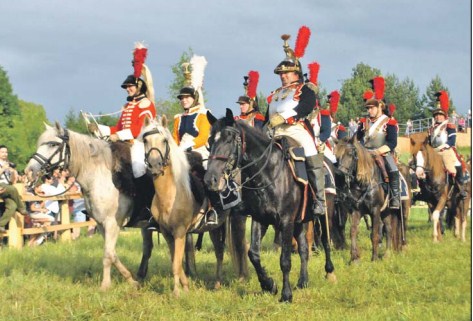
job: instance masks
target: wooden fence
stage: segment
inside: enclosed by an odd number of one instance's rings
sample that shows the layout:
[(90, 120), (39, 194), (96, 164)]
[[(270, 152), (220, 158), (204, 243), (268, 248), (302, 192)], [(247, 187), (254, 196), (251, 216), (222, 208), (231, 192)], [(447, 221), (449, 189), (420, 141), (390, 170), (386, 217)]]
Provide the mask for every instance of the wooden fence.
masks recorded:
[(0, 237), (8, 237), (8, 246), (14, 248), (21, 249), (24, 244), (24, 236), (52, 232), (61, 231), (60, 236), (57, 240), (64, 241), (71, 241), (72, 239), (71, 229), (89, 226), (97, 226), (95, 221), (78, 222), (72, 223), (70, 221), (70, 214), (68, 201), (82, 198), (81, 193), (67, 193), (59, 196), (49, 197), (42, 197), (24, 193), (24, 187), (20, 184), (16, 184), (15, 186), (19, 191), (23, 201), (28, 202), (49, 200), (58, 201), (60, 206), (60, 219), (59, 224), (41, 227), (24, 228), (24, 216), (17, 212), (15, 214), (11, 219), (9, 223), (9, 227), (6, 233), (0, 234)]

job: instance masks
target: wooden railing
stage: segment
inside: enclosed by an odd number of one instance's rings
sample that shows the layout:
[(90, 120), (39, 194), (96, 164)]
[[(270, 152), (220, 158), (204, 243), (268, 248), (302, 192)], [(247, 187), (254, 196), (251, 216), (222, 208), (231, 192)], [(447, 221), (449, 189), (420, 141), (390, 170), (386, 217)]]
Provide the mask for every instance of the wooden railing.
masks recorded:
[(11, 219), (9, 223), (9, 227), (6, 233), (0, 233), (0, 237), (8, 237), (8, 245), (9, 247), (21, 249), (24, 244), (24, 235), (31, 235), (43, 233), (61, 231), (60, 236), (58, 240), (63, 241), (71, 241), (72, 239), (71, 229), (89, 226), (96, 226), (96, 222), (94, 221), (79, 222), (71, 223), (68, 201), (82, 198), (81, 193), (67, 193), (59, 196), (49, 197), (42, 197), (29, 194), (23, 193), (24, 189), (21, 184), (14, 185), (19, 191), (23, 201), (27, 202), (51, 200), (59, 202), (60, 208), (60, 219), (59, 224), (41, 227), (24, 228), (24, 216), (17, 212), (15, 214)]

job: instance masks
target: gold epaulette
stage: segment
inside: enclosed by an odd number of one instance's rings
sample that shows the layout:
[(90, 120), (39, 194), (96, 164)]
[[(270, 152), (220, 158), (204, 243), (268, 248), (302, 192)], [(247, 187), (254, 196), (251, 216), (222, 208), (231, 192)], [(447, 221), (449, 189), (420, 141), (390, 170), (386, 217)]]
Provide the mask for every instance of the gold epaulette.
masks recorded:
[(315, 85), (315, 84), (311, 82), (309, 82), (305, 83), (306, 86), (317, 94), (319, 90), (318, 89), (317, 85)]

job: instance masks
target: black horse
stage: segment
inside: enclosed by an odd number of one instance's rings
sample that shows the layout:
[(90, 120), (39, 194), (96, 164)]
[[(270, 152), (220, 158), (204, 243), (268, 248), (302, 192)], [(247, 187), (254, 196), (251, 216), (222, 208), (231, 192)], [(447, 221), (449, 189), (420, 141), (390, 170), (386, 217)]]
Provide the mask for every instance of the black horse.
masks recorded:
[[(231, 110), (227, 109), (226, 117), (218, 120), (208, 115), (213, 125), (209, 141), (211, 148), (205, 182), (211, 190), (222, 192), (230, 185), (235, 184), (234, 179), (241, 182), (242, 201), (238, 208), (244, 213), (252, 213), (251, 245), (248, 255), (257, 273), (262, 290), (277, 294), (277, 286), (272, 278), (268, 276), (260, 261), (261, 241), (269, 225), (273, 225), (282, 234), (282, 246), (280, 258), (280, 265), (283, 275), (283, 287), (280, 301), (292, 302), (292, 291), (289, 280), (289, 275), (291, 268), (291, 244), (293, 235), (299, 244), (298, 248), (301, 264), (299, 279), (297, 283), (298, 288), (306, 287), (308, 283), (308, 273), (307, 269), (308, 255), (308, 248), (302, 221), (297, 219), (303, 207), (303, 188), (294, 179), (290, 169), (286, 162), (285, 155), (281, 149), (261, 131), (249, 126), (244, 122), (234, 120)], [(321, 225), (325, 233), (322, 237), (326, 256), (325, 270), (329, 279), (335, 280), (334, 267), (330, 258), (330, 249), (328, 237), (327, 225), (324, 221)]]
[(401, 210), (392, 210), (387, 207), (388, 200), (386, 196), (387, 193), (383, 186), (384, 183), (379, 168), (376, 164), (370, 152), (359, 143), (355, 138), (348, 140), (341, 140), (337, 145), (336, 156), (339, 163), (339, 170), (343, 172), (346, 176), (344, 187), (339, 189), (347, 195), (346, 202), (348, 206), (351, 210), (352, 222), (350, 230), (351, 242), (351, 262), (355, 262), (359, 260), (359, 251), (357, 243), (358, 226), (361, 218), (361, 214), (368, 214), (371, 219), (372, 260), (378, 260), (378, 244), (381, 236), (380, 227), (383, 222), (386, 235), (386, 255), (391, 250), (393, 243), (393, 238), (392, 223), (395, 222), (395, 227), (401, 229), (404, 224), (399, 224)]

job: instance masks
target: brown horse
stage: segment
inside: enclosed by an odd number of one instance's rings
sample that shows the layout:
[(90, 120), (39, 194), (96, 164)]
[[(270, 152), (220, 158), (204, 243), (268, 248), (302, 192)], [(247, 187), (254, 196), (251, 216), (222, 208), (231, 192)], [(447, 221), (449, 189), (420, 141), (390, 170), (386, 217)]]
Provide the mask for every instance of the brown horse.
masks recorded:
[[(462, 241), (465, 241), (465, 234), (467, 222), (467, 214), (471, 197), (471, 185), (467, 191), (468, 196), (466, 199), (462, 199), (459, 194), (459, 190), (457, 184), (449, 182), (452, 180), (448, 176), (444, 167), (442, 158), (429, 143), (427, 133), (417, 133), (410, 136), (411, 144), (411, 153), (413, 157), (413, 163), (414, 167), (422, 169), (425, 176), (419, 177), (419, 186), (421, 190), (421, 195), (419, 199), (427, 202), (429, 209), (432, 214), (433, 230), (433, 241), (438, 242), (442, 239), (440, 215), (446, 206), (447, 210), (447, 217), (455, 218), (455, 236), (460, 237)], [(423, 166), (416, 166), (420, 159), (424, 162)]]
[[(178, 297), (180, 293), (180, 284), (188, 292), (189, 283), (182, 266), (185, 246), (186, 234), (192, 232), (202, 232), (209, 231), (215, 250), (217, 261), (217, 272), (216, 289), (221, 285), (224, 245), (224, 223), (229, 214), (229, 210), (222, 213), (220, 224), (209, 227), (200, 224), (203, 218), (208, 202), (207, 197), (200, 201), (191, 190), (191, 179), (188, 160), (184, 151), (180, 149), (174, 141), (170, 132), (167, 128), (168, 122), (164, 115), (159, 121), (146, 119), (140, 135), (145, 147), (145, 160), (153, 177), (155, 193), (151, 207), (151, 212), (168, 244), (170, 250), (172, 263), (172, 271), (174, 278), (174, 286), (173, 293)], [(240, 260), (246, 260), (246, 253), (240, 253)], [(247, 276), (247, 271), (240, 271), (242, 277)], [(233, 242), (237, 247), (239, 243), (235, 238)], [(240, 237), (244, 238), (243, 234), (239, 232)], [(231, 233), (232, 238), (237, 234)], [(240, 242), (245, 241), (240, 238)], [(244, 245), (239, 247), (244, 249)]]

